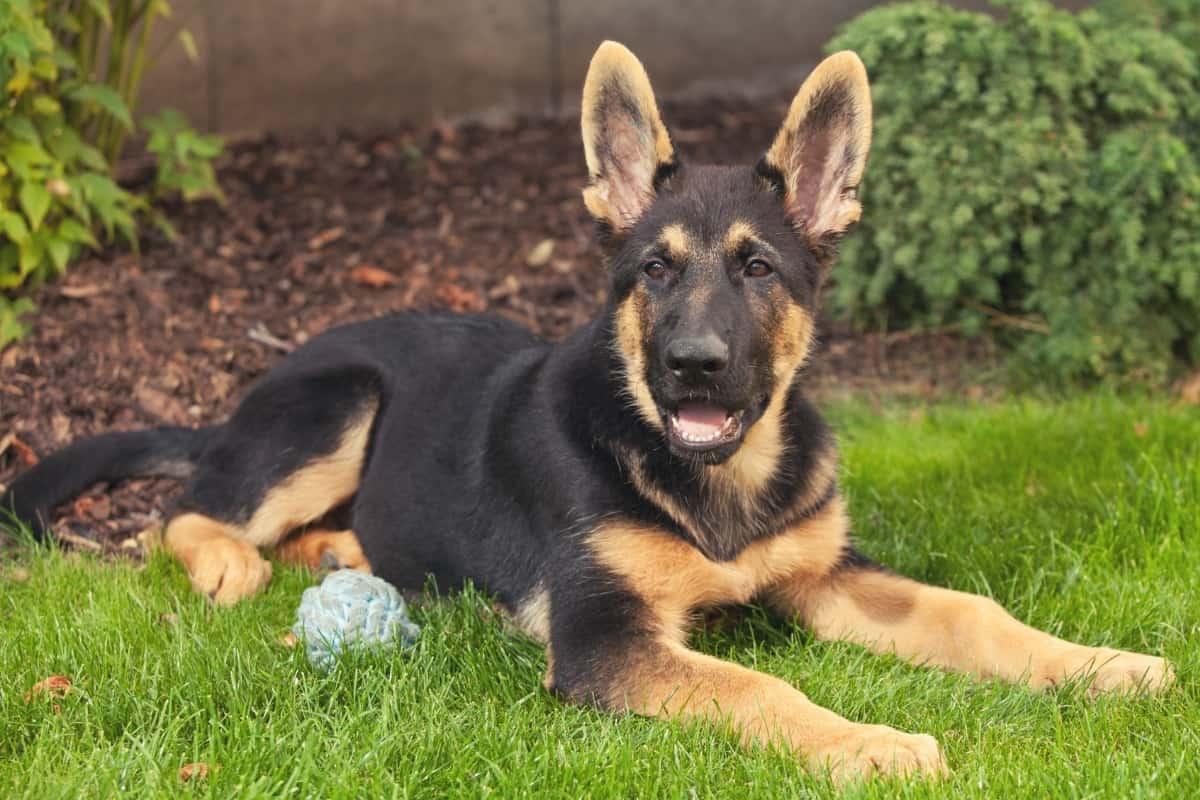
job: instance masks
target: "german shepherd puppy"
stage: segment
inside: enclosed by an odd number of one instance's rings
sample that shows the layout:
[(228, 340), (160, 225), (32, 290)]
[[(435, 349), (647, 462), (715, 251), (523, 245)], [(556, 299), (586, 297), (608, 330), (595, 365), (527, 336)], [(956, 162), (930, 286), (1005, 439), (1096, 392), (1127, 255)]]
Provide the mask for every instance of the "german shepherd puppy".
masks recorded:
[[(1073, 644), (1024, 626), (987, 598), (922, 585), (891, 573), (856, 551), (839, 486), (835, 438), (804, 395), (800, 370), (811, 346), (818, 298), (839, 238), (861, 215), (856, 193), (870, 142), (871, 102), (865, 69), (855, 53), (837, 53), (819, 65), (799, 90), (776, 138), (756, 166), (686, 166), (678, 160), (643, 67), (625, 47), (609, 42), (595, 52), (583, 91), (582, 130), (590, 182), (583, 200), (598, 224), (612, 280), (605, 313), (561, 343), (550, 345), (510, 322), (491, 317), (407, 313), (332, 330), (299, 349), (251, 389), (227, 423), (199, 430), (165, 429), (102, 435), (53, 455), (15, 481), (5, 503), (37, 525), (54, 505), (96, 481), (149, 473), (188, 476), (181, 508), (165, 528), (164, 545), (184, 564), (194, 588), (223, 605), (262, 591), (272, 572), (260, 549), (313, 565), (325, 559), (374, 572), (401, 588), (420, 589), (431, 574), (445, 588), (471, 580), (497, 597), (524, 630), (547, 645), (547, 687), (568, 700), (664, 718), (702, 718), (731, 725), (744, 741), (785, 745), (812, 767), (846, 777), (871, 773), (941, 773), (946, 766), (934, 738), (844, 719), (778, 679), (688, 649), (687, 626), (700, 608), (758, 600), (810, 627), (818, 638), (848, 640), (916, 662), (1042, 688), (1085, 677), (1094, 692), (1164, 688), (1174, 673), (1162, 658)], [(349, 503), (352, 531), (304, 531), (306, 525)]]

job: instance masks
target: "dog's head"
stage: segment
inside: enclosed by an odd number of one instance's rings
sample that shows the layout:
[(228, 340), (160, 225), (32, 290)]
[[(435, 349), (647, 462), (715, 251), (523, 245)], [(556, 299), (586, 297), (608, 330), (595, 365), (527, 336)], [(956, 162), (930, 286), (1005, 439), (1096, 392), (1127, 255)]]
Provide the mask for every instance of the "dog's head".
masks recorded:
[[(637, 414), (665, 437), (673, 453), (709, 464), (720, 464), (738, 452), (765, 416), (776, 417), (758, 428), (775, 426), (793, 378), (806, 357), (812, 337), (819, 291), (839, 237), (861, 215), (856, 193), (870, 145), (871, 102), (865, 69), (855, 53), (841, 52), (823, 61), (800, 88), (777, 136), (757, 165), (730, 167), (681, 165), (658, 111), (646, 72), (634, 55), (618, 43), (605, 42), (593, 56), (583, 93), (582, 130), (591, 183), (584, 191), (585, 206), (600, 225), (612, 272), (613, 343), (623, 368), (626, 391)], [(776, 441), (777, 433), (765, 431), (758, 438)]]

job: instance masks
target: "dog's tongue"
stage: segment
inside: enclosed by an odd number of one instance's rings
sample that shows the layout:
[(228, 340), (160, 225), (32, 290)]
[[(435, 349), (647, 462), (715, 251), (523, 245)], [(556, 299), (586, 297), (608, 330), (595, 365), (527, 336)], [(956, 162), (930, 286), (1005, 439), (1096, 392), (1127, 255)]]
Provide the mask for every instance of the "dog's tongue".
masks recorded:
[(725, 409), (709, 404), (694, 402), (681, 404), (678, 409), (676, 415), (677, 425), (680, 431), (691, 437), (701, 439), (713, 437), (720, 433), (726, 422), (728, 415)]

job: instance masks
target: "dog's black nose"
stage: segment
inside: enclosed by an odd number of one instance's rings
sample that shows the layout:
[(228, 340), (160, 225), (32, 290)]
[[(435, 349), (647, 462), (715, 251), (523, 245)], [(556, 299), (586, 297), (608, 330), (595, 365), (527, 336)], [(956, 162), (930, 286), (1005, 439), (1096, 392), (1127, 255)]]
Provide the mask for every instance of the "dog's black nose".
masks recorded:
[(728, 365), (729, 351), (727, 344), (713, 332), (698, 336), (675, 338), (666, 348), (665, 361), (667, 368), (678, 378), (684, 381), (695, 382), (713, 378), (723, 372)]

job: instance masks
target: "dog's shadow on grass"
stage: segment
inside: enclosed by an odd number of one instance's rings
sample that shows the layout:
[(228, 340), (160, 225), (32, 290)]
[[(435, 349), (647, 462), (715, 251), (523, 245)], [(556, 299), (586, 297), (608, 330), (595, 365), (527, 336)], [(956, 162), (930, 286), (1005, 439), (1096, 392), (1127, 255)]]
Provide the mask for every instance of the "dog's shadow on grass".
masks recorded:
[(697, 616), (690, 639), (691, 646), (700, 651), (720, 658), (737, 661), (748, 652), (767, 657), (793, 651), (811, 644), (815, 640), (806, 628), (759, 605), (743, 605), (723, 606), (708, 610)]

